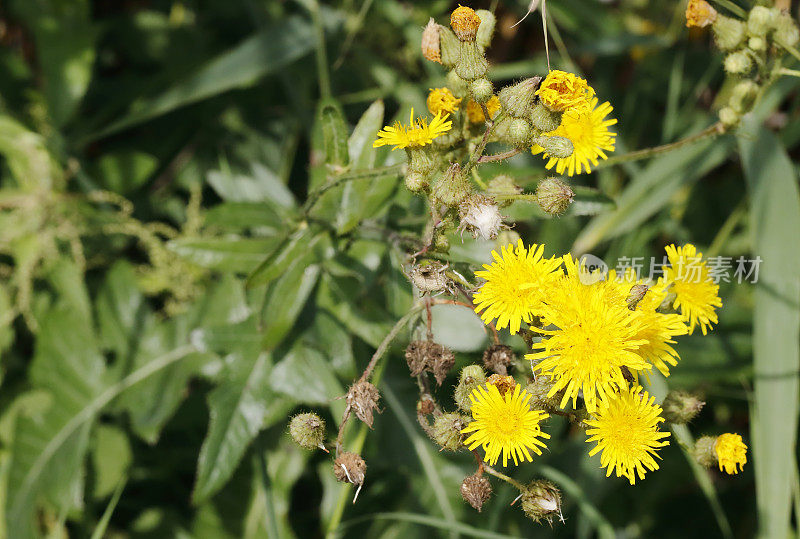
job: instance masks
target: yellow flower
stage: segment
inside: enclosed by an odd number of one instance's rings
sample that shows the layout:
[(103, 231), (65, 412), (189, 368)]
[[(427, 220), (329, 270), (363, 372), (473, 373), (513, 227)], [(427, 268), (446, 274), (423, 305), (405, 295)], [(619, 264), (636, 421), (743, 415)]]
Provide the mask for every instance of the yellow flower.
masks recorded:
[(717, 12), (709, 3), (704, 0), (689, 0), (685, 14), (687, 27), (705, 27), (711, 24), (716, 20)]
[(699, 325), (703, 335), (707, 335), (707, 330), (717, 323), (718, 319), (714, 307), (722, 307), (722, 302), (719, 296), (719, 286), (713, 282), (706, 262), (702, 260), (702, 253), (697, 251), (696, 247), (690, 243), (680, 247), (672, 245), (666, 247), (666, 252), (671, 266), (665, 269), (665, 280), (670, 286), (670, 291), (676, 294), (673, 306), (679, 308), (684, 320), (690, 324), (689, 334), (693, 333), (695, 327)]
[[(467, 118), (470, 123), (482, 123), (486, 121), (485, 115), (483, 113), (482, 109), (478, 103), (471, 99), (467, 104), (466, 109)], [(494, 119), (501, 107), (501, 106), (498, 96), (492, 96), (486, 104), (487, 109), (492, 119)]]
[(637, 386), (632, 388), (623, 388), (619, 394), (611, 395), (600, 403), (594, 418), (585, 422), (590, 427), (586, 431), (589, 436), (587, 443), (598, 442), (588, 455), (592, 456), (601, 451), (601, 466), (607, 469), (607, 478), (615, 469), (617, 477), (625, 476), (633, 485), (637, 476), (642, 481), (647, 470), (653, 471), (660, 468), (653, 456), (657, 457), (656, 450), (670, 443), (661, 439), (668, 437), (670, 433), (658, 431), (658, 425), (665, 420), (660, 416), (662, 408), (654, 403), (655, 398)]
[(373, 142), (373, 147), (378, 147), (386, 145), (394, 145), (393, 149), (404, 148), (419, 148), (431, 143), (434, 139), (450, 130), (453, 123), (447, 119), (448, 115), (437, 114), (429, 125), (426, 118), (418, 118), (415, 122), (412, 108), (409, 126), (402, 125), (399, 121), (393, 126), (387, 126), (378, 132), (378, 139)]
[(559, 280), (561, 260), (553, 258), (543, 258), (544, 246), (534, 244), (527, 250), (520, 239), (515, 249), (513, 244), (509, 244), (501, 249), (501, 254), (492, 251), (494, 262), (490, 265), (484, 265), (485, 270), (477, 271), (475, 276), (487, 280), (473, 298), (475, 309), (486, 323), (497, 318), (497, 329), (508, 327), (512, 335), (519, 331), (522, 322), (530, 323), (533, 315), (537, 314), (548, 291)]
[(594, 96), (594, 90), (588, 85), (586, 80), (573, 74), (558, 70), (553, 70), (548, 73), (536, 92), (543, 104), (554, 111), (566, 111), (575, 108), (585, 109), (588, 105), (588, 99)]
[(557, 158), (550, 156), (540, 145), (533, 145), (531, 152), (535, 155), (544, 152), (543, 157), (547, 159), (546, 168), (551, 169), (555, 166), (558, 173), (562, 174), (566, 171), (569, 176), (590, 172), (592, 166), (598, 166), (598, 158), (605, 160), (607, 156), (605, 152), (611, 152), (615, 150), (615, 141), (616, 133), (608, 130), (609, 126), (616, 124), (616, 119), (604, 119), (614, 110), (608, 101), (597, 107), (598, 98), (590, 98), (587, 108), (577, 108), (571, 109), (564, 113), (559, 127), (546, 135), (566, 137), (573, 143), (573, 153), (567, 158)]
[(517, 384), (513, 389), (502, 396), (496, 386), (478, 387), (470, 394), (471, 412), (474, 419), (461, 433), (474, 433), (463, 442), (471, 451), (480, 446), (485, 450), (484, 460), (494, 466), (502, 452), (503, 466), (507, 466), (510, 455), (515, 465), (532, 459), (529, 449), (541, 456), (540, 447), (547, 447), (539, 438), (549, 439), (550, 435), (541, 431), (540, 422), (550, 416), (543, 411), (530, 409), (529, 401), (531, 396)]
[(726, 433), (717, 437), (714, 448), (719, 464), (720, 470), (732, 475), (739, 472), (747, 461), (746, 454), (747, 446), (743, 443), (742, 438), (739, 434)]
[(446, 88), (441, 88), (431, 89), (427, 101), (428, 110), (435, 115), (448, 113), (452, 113), (457, 110), (461, 102), (461, 99), (455, 98), (449, 89), (445, 87)]
[(587, 410), (593, 414), (598, 400), (620, 388), (628, 387), (621, 368), (626, 368), (633, 372), (652, 368), (639, 356), (637, 349), (647, 341), (635, 338), (644, 327), (637, 314), (629, 309), (624, 302), (614, 301), (602, 281), (587, 286), (581, 282), (576, 261), (568, 254), (563, 257), (568, 274), (560, 280), (560, 284), (547, 291), (544, 306), (540, 309), (544, 327), (552, 324), (556, 329), (532, 329), (548, 337), (531, 346), (534, 353), (526, 355), (527, 360), (540, 361), (533, 368), (554, 379), (555, 383), (548, 394), (549, 398), (561, 390), (565, 390), (560, 405), (562, 409), (571, 398), (574, 409), (578, 395), (582, 391)]

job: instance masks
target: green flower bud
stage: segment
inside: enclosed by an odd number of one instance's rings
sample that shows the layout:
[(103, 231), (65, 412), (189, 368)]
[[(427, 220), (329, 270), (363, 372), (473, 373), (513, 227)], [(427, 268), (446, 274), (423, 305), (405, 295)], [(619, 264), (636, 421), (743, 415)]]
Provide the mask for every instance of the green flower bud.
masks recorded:
[(323, 419), (316, 414), (308, 412), (296, 415), (291, 420), (289, 426), (289, 431), (292, 438), (296, 443), (305, 449), (311, 450), (318, 448), (324, 449), (325, 427), (325, 423)]
[(446, 171), (442, 174), (434, 185), (432, 191), (432, 197), (439, 203), (452, 207), (456, 207), (468, 197), (473, 192), (473, 188), (469, 179), (465, 177), (459, 163), (452, 163)]
[(777, 18), (777, 14), (773, 10), (763, 6), (756, 6), (751, 9), (747, 22), (747, 30), (750, 35), (764, 37), (773, 26)]
[(457, 405), (461, 410), (467, 413), (471, 412), (471, 403), (469, 397), (476, 388), (483, 386), (486, 382), (486, 377), (485, 373), (481, 367), (477, 365), (470, 365), (461, 370), (459, 382), (455, 389), (454, 398)]
[(710, 468), (714, 466), (718, 463), (718, 458), (715, 450), (716, 440), (716, 436), (701, 436), (695, 443), (692, 453), (695, 460), (701, 465), (706, 468)]
[(718, 15), (712, 27), (717, 45), (723, 51), (731, 51), (739, 47), (744, 39), (746, 31), (746, 25), (741, 21), (721, 15)]
[(760, 37), (750, 37), (748, 40), (748, 48), (753, 51), (757, 52), (761, 52), (765, 51), (767, 47), (767, 43), (765, 38)]
[(479, 104), (488, 102), (493, 95), (493, 88), (492, 83), (487, 79), (481, 78), (473, 81), (470, 85), (470, 91), (474, 100)]
[(729, 105), (733, 109), (740, 114), (748, 112), (752, 107), (758, 94), (759, 86), (754, 82), (750, 80), (745, 80), (740, 82), (733, 88)]
[(537, 202), (541, 209), (550, 216), (557, 216), (564, 213), (574, 199), (574, 191), (566, 184), (558, 178), (552, 177), (540, 181), (535, 192)]
[(800, 40), (800, 31), (792, 17), (787, 14), (782, 14), (776, 19), (775, 26), (774, 39), (777, 43), (788, 46), (796, 46)]
[(727, 72), (733, 74), (743, 74), (749, 72), (752, 67), (752, 61), (749, 54), (745, 51), (739, 51), (733, 52), (727, 55), (724, 61), (724, 67)]
[(470, 92), (469, 88), (470, 82), (463, 79), (453, 70), (449, 71), (446, 80), (446, 85), (454, 96), (461, 99), (467, 98)]
[(477, 44), (473, 41), (461, 41), (460, 46), (460, 53), (458, 61), (455, 66), (456, 73), (464, 80), (471, 81), (485, 77), (488, 67), (488, 63)]
[(527, 120), (523, 118), (514, 118), (510, 124), (508, 130), (508, 139), (510, 143), (520, 148), (524, 148), (531, 145), (532, 130), (531, 126)]
[(491, 484), (487, 478), (478, 474), (474, 474), (466, 477), (461, 484), (460, 491), (464, 500), (469, 503), (472, 507), (480, 512), (483, 504), (489, 499), (492, 493), (492, 489)]
[(739, 122), (741, 118), (740, 114), (736, 112), (733, 108), (729, 107), (723, 107), (719, 112), (719, 118), (723, 125), (728, 128), (736, 126)]
[(559, 136), (551, 136), (543, 135), (538, 137), (535, 142), (545, 150), (551, 157), (558, 158), (565, 158), (570, 157), (573, 153), (574, 149), (572, 141), (567, 138)]
[(524, 80), (512, 86), (508, 86), (502, 89), (498, 96), (504, 111), (510, 116), (517, 118), (525, 118), (529, 116), (532, 111), (535, 96), (535, 92), (541, 81), (541, 77), (533, 77)]
[(492, 12), (482, 9), (475, 12), (481, 21), (476, 35), (476, 42), (480, 47), (484, 49), (490, 46), (496, 24), (496, 18)]
[(697, 396), (685, 391), (679, 390), (673, 390), (668, 393), (662, 404), (664, 420), (674, 424), (686, 424), (696, 417), (702, 409), (705, 404)]
[(447, 68), (453, 68), (458, 62), (460, 55), (460, 41), (450, 29), (440, 25), (439, 31), (441, 63)]
[(563, 112), (553, 111), (539, 102), (538, 100), (533, 107), (530, 116), (530, 120), (533, 127), (544, 133), (548, 133), (554, 131), (560, 126)]
[(428, 181), (424, 175), (418, 172), (411, 172), (409, 171), (405, 177), (405, 184), (408, 190), (415, 194), (425, 192), (429, 187)]
[(561, 515), (561, 499), (560, 492), (554, 484), (545, 480), (538, 480), (528, 484), (522, 492), (521, 497), (521, 506), (526, 515), (537, 523), (543, 519), (551, 523), (554, 516)]
[(468, 424), (469, 420), (460, 414), (455, 412), (443, 414), (435, 418), (432, 430), (432, 434), (433, 440), (445, 450), (452, 451), (457, 451), (463, 448), (463, 436), (461, 431)]
[(539, 375), (525, 387), (525, 391), (532, 396), (529, 402), (530, 410), (543, 410), (549, 412), (559, 410), (560, 401), (563, 395), (563, 389), (552, 396), (548, 396), (550, 391), (556, 383), (555, 380), (546, 375)]
[(499, 250), (503, 247), (509, 244), (517, 244), (521, 236), (516, 231), (512, 230), (502, 230), (498, 235), (495, 245), (497, 250)]
[(504, 207), (511, 204), (511, 200), (503, 201), (503, 196), (508, 196), (522, 193), (523, 189), (515, 183), (514, 179), (510, 176), (502, 174), (495, 177), (490, 180), (487, 187), (487, 192), (497, 200), (500, 207)]

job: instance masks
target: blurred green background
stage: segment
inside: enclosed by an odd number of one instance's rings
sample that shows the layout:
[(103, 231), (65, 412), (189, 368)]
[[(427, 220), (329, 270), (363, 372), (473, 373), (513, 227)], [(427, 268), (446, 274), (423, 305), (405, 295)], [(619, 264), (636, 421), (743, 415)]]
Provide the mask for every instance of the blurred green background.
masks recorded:
[[(344, 392), (387, 332), (415, 300), (400, 269), (406, 252), (401, 236), (421, 233), (426, 208), (404, 189), (397, 173), (327, 191), (311, 214), (303, 212), (307, 194), (327, 181), (319, 117), (320, 98), (343, 113), (348, 129), (355, 128), (347, 150), (356, 169), (402, 162), (403, 154), (371, 150), (373, 133), (413, 107), (422, 112), (428, 89), (445, 83), (442, 67), (421, 58), (418, 40), (430, 16), (442, 24), (456, 4), (448, 1), (344, 0), (9, 0), (0, 6), (0, 463), (4, 537), (784, 537), (797, 527), (800, 499), (796, 451), (799, 324), (800, 325), (800, 204), (797, 195), (797, 144), (800, 143), (797, 78), (780, 79), (738, 131), (644, 160), (605, 168), (571, 182), (597, 188), (614, 202), (574, 215), (545, 220), (538, 208), (519, 201), (505, 211), (526, 243), (546, 243), (548, 254), (592, 253), (610, 262), (622, 256), (662, 257), (664, 244), (694, 242), (707, 255), (763, 257), (759, 285), (723, 283), (720, 323), (709, 336), (683, 337), (677, 346), (682, 358), (668, 386), (699, 391), (709, 403), (688, 431), (679, 430), (662, 453), (661, 469), (631, 487), (625, 480), (604, 478), (598, 458), (589, 459), (582, 434), (555, 418), (549, 452), (510, 473), (520, 481), (546, 476), (563, 488), (565, 522), (540, 527), (510, 504), (516, 493), (500, 483), (493, 498), (478, 514), (459, 498), (461, 480), (475, 468), (469, 453), (440, 454), (414, 421), (416, 387), (402, 359), (407, 331), (392, 348), (381, 374), (382, 412), (373, 431), (351, 424), (346, 445), (359, 447), (368, 464), (366, 483), (355, 506), (350, 491), (334, 480), (329, 455), (297, 449), (285, 434), (289, 414), (312, 408), (327, 419), (331, 433), (340, 419)], [(618, 118), (617, 154), (680, 140), (716, 122), (715, 103), (728, 85), (709, 32), (685, 29), (684, 3), (664, 0), (552, 0), (547, 4), (553, 66), (583, 74)], [(495, 85), (546, 72), (542, 30), (537, 13), (512, 29), (528, 8), (524, 1), (474, 2), (472, 8), (496, 9), (497, 32), (488, 56)], [(737, 477), (694, 468), (675, 437), (690, 443), (690, 435), (740, 432), (749, 447), (748, 463)], [(478, 360), (486, 342), (474, 316), (446, 307), (435, 308), (436, 338), (456, 351), (458, 368)], [(522, 155), (482, 170), (509, 173), (529, 191), (546, 172), (539, 157)], [(484, 263), (493, 244), (453, 238), (453, 264)], [(248, 288), (247, 275), (266, 260), (273, 271)], [(454, 375), (437, 392), (446, 403)], [(652, 390), (662, 397), (665, 381), (652, 378)], [(522, 340), (507, 340), (521, 352)]]

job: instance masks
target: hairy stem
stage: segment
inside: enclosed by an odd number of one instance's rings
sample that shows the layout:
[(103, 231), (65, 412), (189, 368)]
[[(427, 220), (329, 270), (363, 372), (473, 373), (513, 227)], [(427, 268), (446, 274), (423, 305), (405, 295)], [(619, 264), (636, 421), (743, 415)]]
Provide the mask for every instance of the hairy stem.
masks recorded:
[(601, 162), (596, 169), (603, 168), (626, 162), (634, 161), (644, 159), (672, 151), (693, 143), (704, 139), (718, 136), (725, 133), (725, 129), (721, 122), (717, 122), (702, 131), (698, 133), (675, 142), (659, 146), (644, 149), (613, 157)]

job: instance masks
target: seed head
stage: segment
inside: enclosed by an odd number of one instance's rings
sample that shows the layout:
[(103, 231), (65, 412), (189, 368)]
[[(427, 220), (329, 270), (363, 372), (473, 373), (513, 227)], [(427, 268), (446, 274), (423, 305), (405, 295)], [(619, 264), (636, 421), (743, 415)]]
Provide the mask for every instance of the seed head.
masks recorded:
[(483, 363), (486, 369), (504, 376), (508, 374), (508, 369), (516, 358), (514, 352), (509, 346), (501, 344), (495, 344), (488, 347), (483, 354)]
[(556, 177), (551, 177), (540, 181), (535, 192), (537, 203), (544, 212), (552, 216), (562, 215), (574, 200), (574, 191), (565, 183)]
[(439, 25), (435, 23), (434, 19), (431, 17), (422, 34), (421, 45), (422, 54), (427, 59), (437, 63), (441, 63), (441, 56), (439, 32)]
[(484, 503), (489, 499), (492, 493), (492, 489), (491, 484), (488, 479), (479, 475), (475, 474), (466, 477), (461, 484), (460, 491), (464, 500), (469, 503), (472, 507), (480, 512)]
[(522, 508), (527, 516), (538, 523), (543, 519), (552, 525), (552, 520), (555, 515), (561, 516), (561, 497), (560, 492), (554, 484), (545, 480), (538, 480), (530, 483), (526, 486), (521, 495), (521, 502)]
[(495, 239), (503, 224), (498, 204), (493, 199), (483, 195), (473, 195), (463, 201), (459, 207), (459, 214), (461, 222), (458, 228), (462, 232), (465, 230), (470, 231), (475, 239), (479, 237), (485, 240), (491, 239)]
[(357, 417), (371, 428), (373, 424), (373, 412), (376, 410), (380, 412), (378, 405), (380, 394), (377, 388), (369, 382), (365, 380), (360, 380), (351, 386), (346, 396), (346, 402), (355, 413)]

